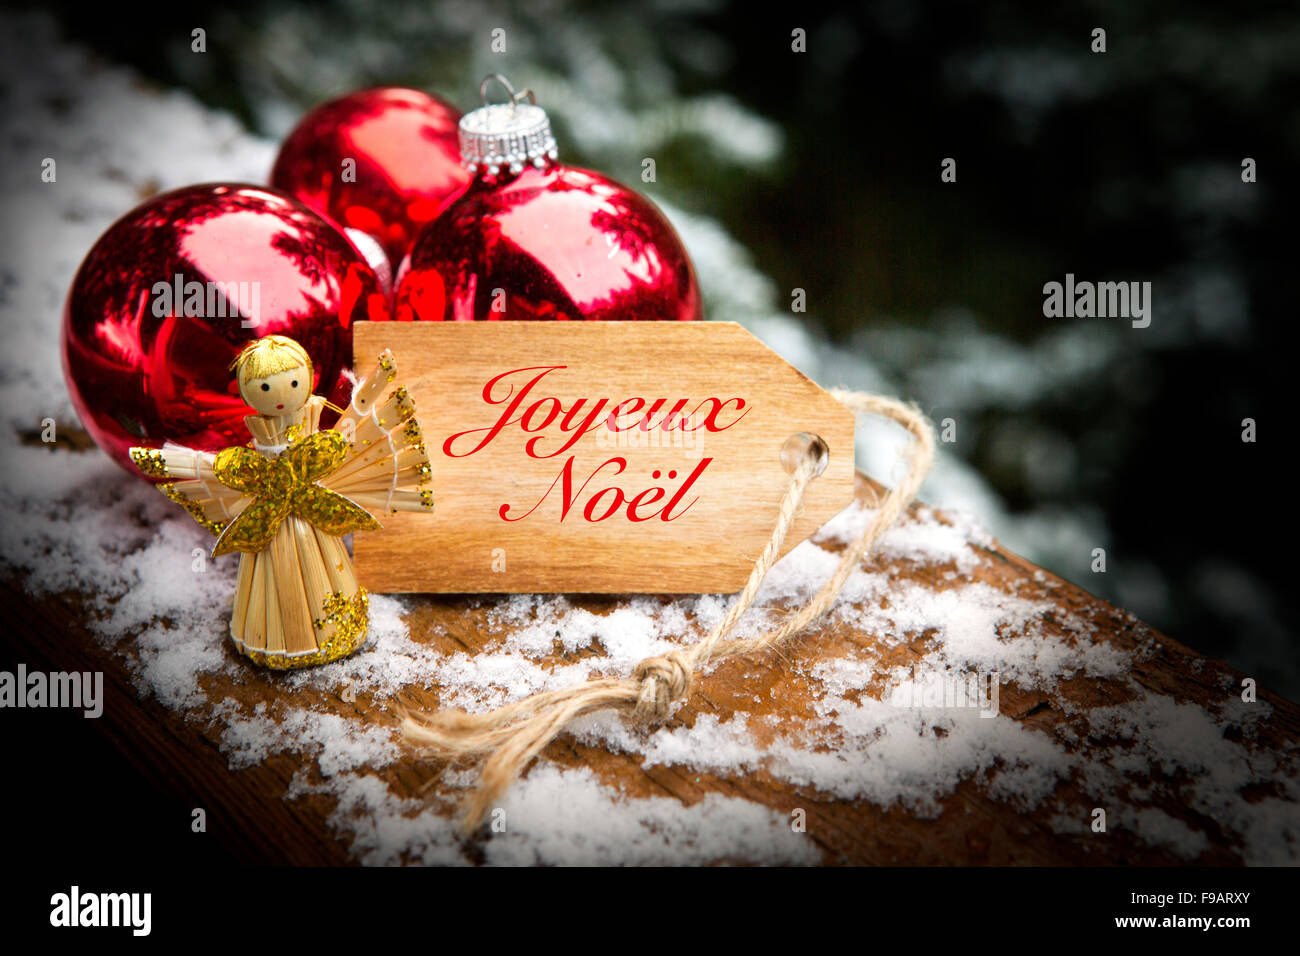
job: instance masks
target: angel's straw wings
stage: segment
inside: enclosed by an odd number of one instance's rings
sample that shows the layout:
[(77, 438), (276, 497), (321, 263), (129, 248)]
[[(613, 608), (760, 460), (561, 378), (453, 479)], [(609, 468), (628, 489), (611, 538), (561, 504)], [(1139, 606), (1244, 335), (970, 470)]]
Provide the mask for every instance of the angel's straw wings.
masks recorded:
[[(431, 469), (412, 399), (405, 387), (397, 383), (396, 363), (389, 350), (383, 351), (371, 373), (356, 384), (350, 404), (332, 428), (349, 439), (351, 450), (341, 465), (318, 483), (344, 496), (381, 519), (383, 514), (399, 511), (427, 511), (433, 507), (433, 493), (429, 486)], [(168, 443), (161, 449), (131, 448), (131, 458), (144, 475), (174, 479), (158, 487), (161, 493), (182, 506), (205, 528), (217, 536), (253, 499), (249, 495), (222, 484), (213, 473), (213, 454)], [(389, 386), (387, 397), (379, 400)]]

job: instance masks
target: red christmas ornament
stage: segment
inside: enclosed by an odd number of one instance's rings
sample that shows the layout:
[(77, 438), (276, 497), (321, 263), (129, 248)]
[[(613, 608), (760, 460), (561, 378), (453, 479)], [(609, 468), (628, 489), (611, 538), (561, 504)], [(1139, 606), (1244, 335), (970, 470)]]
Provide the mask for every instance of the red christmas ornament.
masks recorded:
[(357, 230), (374, 238), (388, 255), (392, 268), (396, 268), (423, 227), (435, 218), (448, 198), (466, 185), (470, 177), (460, 164), (455, 130), (461, 113), (441, 99), (413, 89), (390, 87), (359, 91), (326, 103), (309, 112), (289, 135), (278, 156), (271, 175), (271, 185), (294, 196), (347, 230)]
[(701, 301), (693, 266), (674, 229), (650, 201), (603, 175), (559, 164), (546, 113), (501, 79), (511, 92), (511, 102), (471, 111), (459, 123), (462, 161), (476, 178), (421, 234), (398, 274), (394, 316), (399, 320), (693, 320), (701, 318)]
[(350, 400), (350, 385), (343, 373), (351, 364), (351, 322), (389, 318), (386, 301), (374, 273), (352, 246), (330, 223), (298, 202), (261, 186), (208, 184), (176, 190), (147, 201), (116, 222), (91, 249), (74, 278), (65, 306), (62, 346), (65, 377), (78, 416), (98, 445), (130, 472), (139, 474), (128, 458), (127, 447), (173, 442), (212, 452), (248, 440), (242, 418), (251, 412), (234, 387), (228, 367), (245, 342), (269, 333), (286, 334), (303, 345), (313, 360), (315, 379), (311, 390), (343, 406)]

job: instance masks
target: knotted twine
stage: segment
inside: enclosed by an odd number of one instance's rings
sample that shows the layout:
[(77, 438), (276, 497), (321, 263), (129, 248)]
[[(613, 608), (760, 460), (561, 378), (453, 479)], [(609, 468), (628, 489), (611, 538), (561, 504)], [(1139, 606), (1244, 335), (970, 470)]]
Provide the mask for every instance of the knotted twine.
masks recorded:
[(486, 713), (472, 714), (460, 711), (407, 712), (400, 727), (407, 740), (445, 758), (483, 757), (477, 788), (463, 808), (462, 827), (467, 834), (477, 829), (494, 805), (530, 762), (576, 718), (607, 708), (631, 712), (634, 719), (645, 722), (666, 720), (675, 703), (690, 696), (698, 669), (715, 660), (769, 650), (787, 642), (830, 609), (847, 580), (868, 551), (914, 497), (930, 468), (934, 451), (932, 426), (916, 406), (861, 392), (834, 389), (831, 394), (850, 409), (891, 419), (911, 434), (907, 473), (901, 482), (887, 492), (864, 531), (845, 550), (834, 574), (810, 601), (791, 614), (779, 628), (750, 640), (729, 637), (754, 600), (796, 517), (808, 486), (825, 468), (814, 444), (793, 469), (770, 539), (754, 565), (744, 589), (706, 638), (689, 648), (642, 660), (627, 678), (597, 678), (575, 686), (544, 692)]

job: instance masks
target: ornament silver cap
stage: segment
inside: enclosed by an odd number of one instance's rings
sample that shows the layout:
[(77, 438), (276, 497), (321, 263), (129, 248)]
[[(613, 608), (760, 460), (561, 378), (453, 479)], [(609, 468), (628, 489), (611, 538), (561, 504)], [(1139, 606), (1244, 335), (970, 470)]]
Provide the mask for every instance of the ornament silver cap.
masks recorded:
[[(535, 105), (535, 96), (529, 88), (518, 93), (505, 77), (499, 74), (489, 74), (480, 84), (480, 96), (484, 105), (464, 115), (459, 122), (458, 133), (462, 165), (473, 175), (481, 170), (495, 177), (503, 168), (515, 175), (530, 164), (539, 169), (557, 158), (557, 150), (546, 111)], [(487, 98), (488, 87), (494, 80), (506, 89), (510, 98), (506, 103), (490, 104)]]

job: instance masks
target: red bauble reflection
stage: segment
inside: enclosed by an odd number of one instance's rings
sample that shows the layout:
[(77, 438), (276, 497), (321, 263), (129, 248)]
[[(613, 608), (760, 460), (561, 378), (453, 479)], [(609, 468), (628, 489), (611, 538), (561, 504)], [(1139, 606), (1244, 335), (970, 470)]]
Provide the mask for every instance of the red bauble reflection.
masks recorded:
[(62, 346), (65, 376), (78, 416), (99, 446), (136, 476), (126, 452), (130, 445), (158, 446), (168, 440), (212, 452), (248, 441), (242, 417), (252, 412), (239, 397), (227, 366), (245, 343), (264, 334), (286, 334), (301, 343), (314, 360), (314, 391), (344, 405), (350, 398), (350, 386), (342, 372), (351, 365), (351, 322), (388, 319), (387, 305), (374, 274), (354, 248), (331, 224), (298, 202), (263, 187), (210, 184), (179, 189), (146, 202), (115, 223), (95, 244), (75, 275), (65, 306)]
[(693, 266), (676, 232), (650, 200), (598, 174), (549, 162), (543, 169), (528, 167), (517, 175), (483, 176), (452, 202), (419, 237), (400, 276), (394, 315), (399, 320), (693, 320), (701, 318), (701, 302)]
[[(413, 89), (390, 87), (360, 91), (326, 103), (309, 112), (289, 135), (278, 156), (271, 175), (271, 185), (303, 201), (344, 228), (360, 230), (377, 239), (396, 268), (424, 226), (438, 214), (448, 198), (467, 184), (470, 176), (461, 166), (456, 133), (460, 113), (447, 102)], [(343, 163), (355, 160), (355, 182), (345, 181)]]

